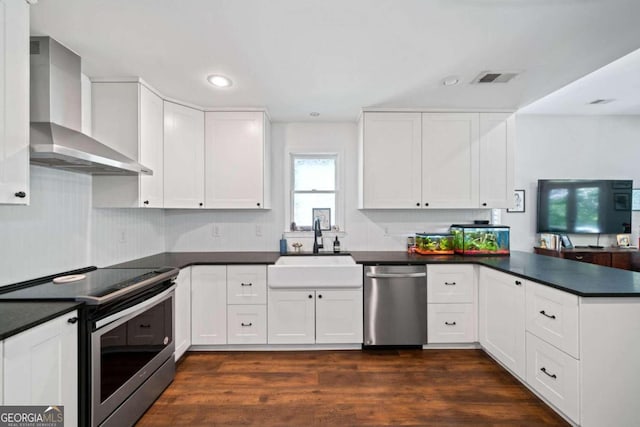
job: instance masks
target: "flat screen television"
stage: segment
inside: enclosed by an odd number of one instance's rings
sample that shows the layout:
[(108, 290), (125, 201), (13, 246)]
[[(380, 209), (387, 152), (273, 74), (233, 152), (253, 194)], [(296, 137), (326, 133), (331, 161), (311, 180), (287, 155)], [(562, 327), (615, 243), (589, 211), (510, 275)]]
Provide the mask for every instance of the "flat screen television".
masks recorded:
[(552, 180), (538, 180), (537, 227), (537, 232), (543, 232), (569, 234), (615, 234), (631, 232), (631, 213), (633, 180), (568, 180), (552, 179)]

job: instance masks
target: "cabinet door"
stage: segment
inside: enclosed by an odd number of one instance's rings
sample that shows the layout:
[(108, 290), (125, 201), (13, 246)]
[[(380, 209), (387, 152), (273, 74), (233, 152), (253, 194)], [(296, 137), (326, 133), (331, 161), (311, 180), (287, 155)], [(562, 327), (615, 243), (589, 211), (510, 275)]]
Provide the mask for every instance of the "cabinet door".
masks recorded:
[(4, 343), (4, 405), (64, 405), (65, 413), (65, 426), (78, 426), (78, 349), (77, 322), (69, 323), (68, 319), (77, 318), (77, 312), (71, 312), (6, 339)]
[(479, 153), (480, 159), (479, 170), (480, 194), (479, 199), (481, 208), (513, 208), (514, 172), (515, 118), (513, 114), (495, 113), (481, 113), (479, 117), (480, 123), (480, 146)]
[(313, 344), (315, 341), (315, 296), (314, 291), (282, 291), (270, 290), (268, 294), (268, 344)]
[(170, 102), (164, 101), (164, 208), (200, 208), (204, 206), (204, 112)]
[(216, 344), (227, 344), (227, 339), (226, 335), (227, 331), (226, 294), (226, 266), (193, 266), (191, 273), (191, 292), (192, 330), (191, 338), (193, 345)]
[(344, 291), (338, 291), (318, 290), (316, 293), (316, 343), (354, 343), (358, 344), (363, 342), (363, 299), (362, 290)]
[(362, 208), (419, 208), (421, 203), (421, 113), (364, 113), (362, 160), (362, 189), (363, 193)]
[(476, 208), (478, 204), (478, 165), (479, 161), (478, 118), (478, 113), (422, 113), (422, 199), (423, 207), (434, 208)]
[(163, 163), (164, 113), (163, 107), (164, 103), (162, 99), (143, 85), (139, 85), (140, 91), (140, 117), (139, 130), (140, 134), (139, 163), (153, 170), (153, 175), (139, 175), (140, 190), (139, 207), (154, 207), (159, 208), (163, 207), (164, 167)]
[(175, 359), (177, 360), (187, 351), (191, 344), (191, 267), (181, 269), (176, 281), (177, 286), (175, 294)]
[(205, 204), (207, 208), (240, 208), (259, 209), (264, 207), (265, 137), (264, 112), (207, 112), (205, 118), (206, 191)]
[(516, 277), (483, 267), (480, 271), (479, 320), (480, 343), (487, 351), (519, 377), (524, 378), (525, 368), (525, 281)]
[(29, 6), (25, 1), (15, 0), (0, 0), (0, 204), (29, 204), (30, 191), (29, 184), (29, 21)]

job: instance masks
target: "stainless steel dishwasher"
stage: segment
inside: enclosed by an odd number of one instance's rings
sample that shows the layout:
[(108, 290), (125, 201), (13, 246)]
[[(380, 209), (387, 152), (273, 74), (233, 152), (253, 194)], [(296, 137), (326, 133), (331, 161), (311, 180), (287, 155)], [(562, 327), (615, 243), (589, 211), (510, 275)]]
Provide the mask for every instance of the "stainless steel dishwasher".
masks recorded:
[(427, 293), (426, 266), (398, 265), (365, 266), (364, 295), (364, 346), (415, 346), (427, 344)]

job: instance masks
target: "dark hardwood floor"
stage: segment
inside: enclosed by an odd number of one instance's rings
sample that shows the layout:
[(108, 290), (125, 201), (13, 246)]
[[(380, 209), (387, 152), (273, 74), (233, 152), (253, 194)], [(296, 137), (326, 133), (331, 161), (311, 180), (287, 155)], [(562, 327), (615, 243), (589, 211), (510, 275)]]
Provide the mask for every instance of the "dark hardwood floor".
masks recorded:
[(138, 423), (138, 427), (244, 425), (269, 426), (350, 426), (398, 426), (402, 425), (423, 426), (495, 425), (508, 426), (563, 426), (568, 424), (481, 350), (376, 350), (371, 351), (257, 352), (210, 352), (188, 353), (179, 364), (175, 380)]

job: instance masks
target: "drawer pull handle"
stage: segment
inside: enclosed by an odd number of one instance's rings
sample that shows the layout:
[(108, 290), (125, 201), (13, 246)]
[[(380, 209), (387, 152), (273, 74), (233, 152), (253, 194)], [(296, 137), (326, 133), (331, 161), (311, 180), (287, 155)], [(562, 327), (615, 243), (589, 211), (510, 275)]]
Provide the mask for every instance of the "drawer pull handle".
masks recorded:
[(150, 324), (140, 324), (139, 327), (144, 329), (148, 329), (152, 327), (151, 326)]
[(252, 326), (252, 323), (251, 322), (247, 324), (246, 325), (243, 321), (241, 324), (242, 327), (248, 327)]
[(515, 285), (521, 286), (522, 284), (522, 282), (518, 280), (516, 280), (515, 283)]
[(582, 256), (575, 256), (575, 259), (578, 260), (582, 260), (585, 258)]
[(549, 315), (543, 310), (539, 312), (541, 314), (548, 318), (552, 319), (556, 319), (556, 316), (554, 315)]
[(78, 322), (78, 318), (77, 317), (74, 317), (67, 319), (67, 322), (70, 324), (74, 324)]
[(456, 282), (445, 282), (443, 283), (447, 286), (452, 286), (456, 285)]
[(541, 371), (545, 374), (551, 378), (556, 379), (557, 379), (557, 375), (555, 374), (549, 374), (546, 369), (547, 368), (543, 367), (539, 370)]
[(245, 287), (246, 286), (252, 286), (252, 283), (241, 283), (241, 286)]
[(456, 324), (456, 322), (455, 321), (450, 323), (450, 322), (445, 321), (445, 323), (444, 321), (445, 325), (450, 326), (455, 326)]

